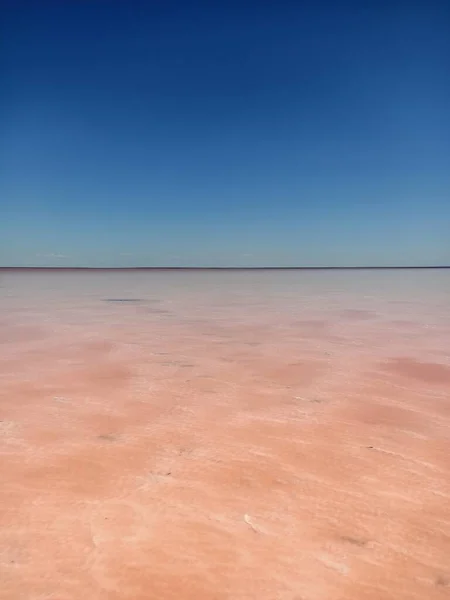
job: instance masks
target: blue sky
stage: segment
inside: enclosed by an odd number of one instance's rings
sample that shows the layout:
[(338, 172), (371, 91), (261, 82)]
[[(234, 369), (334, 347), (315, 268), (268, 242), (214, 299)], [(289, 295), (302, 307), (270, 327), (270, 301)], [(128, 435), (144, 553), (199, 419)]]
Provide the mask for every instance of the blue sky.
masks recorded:
[(2, 4), (2, 51), (0, 109), (0, 264), (7, 266), (305, 266), (450, 264), (450, 82), (448, 76), (450, 49), (450, 8), (447, 2), (228, 2), (76, 0), (33, 1), (5, 0)]

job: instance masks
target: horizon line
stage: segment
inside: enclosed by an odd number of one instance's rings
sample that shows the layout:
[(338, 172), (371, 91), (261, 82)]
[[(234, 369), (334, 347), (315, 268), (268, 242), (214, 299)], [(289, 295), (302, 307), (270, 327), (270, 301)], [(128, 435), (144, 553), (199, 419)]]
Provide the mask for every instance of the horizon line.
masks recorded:
[(52, 266), (0, 266), (0, 271), (36, 271), (40, 270), (51, 271), (135, 271), (219, 271), (227, 271), (234, 270), (238, 271), (259, 270), (383, 270), (428, 269), (450, 269), (450, 265), (430, 265), (426, 266), (294, 266), (271, 266), (249, 267), (234, 266), (220, 267), (201, 267), (175, 266), (141, 267), (96, 267), (80, 266), (74, 267)]

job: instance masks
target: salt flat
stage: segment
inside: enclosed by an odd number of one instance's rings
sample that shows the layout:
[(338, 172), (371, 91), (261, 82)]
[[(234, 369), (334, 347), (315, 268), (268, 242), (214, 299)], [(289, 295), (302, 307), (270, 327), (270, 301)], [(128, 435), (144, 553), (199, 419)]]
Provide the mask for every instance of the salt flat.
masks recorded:
[(450, 591), (450, 270), (380, 271), (5, 272), (0, 274), (0, 595), (4, 600), (132, 600), (165, 599), (402, 600), (445, 599)]

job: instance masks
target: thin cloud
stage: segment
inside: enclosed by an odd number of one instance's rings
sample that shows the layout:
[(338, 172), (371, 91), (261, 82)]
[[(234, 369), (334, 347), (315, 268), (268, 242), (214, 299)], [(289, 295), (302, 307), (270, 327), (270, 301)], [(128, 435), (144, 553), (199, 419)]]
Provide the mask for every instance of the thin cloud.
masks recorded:
[(36, 257), (45, 258), (56, 258), (61, 259), (68, 258), (68, 256), (67, 255), (52, 253), (48, 253), (50, 254), (36, 254)]

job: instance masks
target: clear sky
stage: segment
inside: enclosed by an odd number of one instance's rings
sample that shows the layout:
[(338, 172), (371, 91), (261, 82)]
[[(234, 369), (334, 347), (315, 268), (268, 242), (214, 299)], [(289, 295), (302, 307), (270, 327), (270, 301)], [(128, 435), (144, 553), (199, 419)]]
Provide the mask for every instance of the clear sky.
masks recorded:
[(288, 1), (92, 0), (3, 0), (1, 5), (0, 124), (0, 264), (7, 266), (243, 266), (450, 265), (450, 3), (442, 1)]

